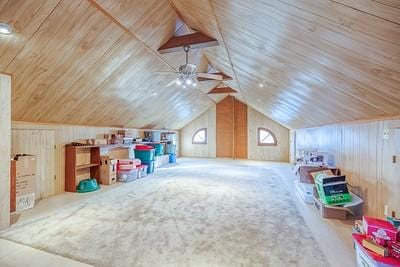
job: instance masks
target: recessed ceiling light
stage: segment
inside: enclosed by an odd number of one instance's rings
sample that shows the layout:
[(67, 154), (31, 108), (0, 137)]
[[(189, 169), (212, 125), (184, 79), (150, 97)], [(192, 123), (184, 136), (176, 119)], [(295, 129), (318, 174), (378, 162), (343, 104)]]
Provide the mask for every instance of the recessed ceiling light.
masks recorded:
[(0, 23), (0, 34), (3, 34), (8, 35), (13, 33), (13, 27), (10, 25), (6, 23)]
[(259, 83), (259, 87), (262, 88), (264, 87), (264, 84), (263, 83)]
[(193, 109), (193, 112), (196, 112), (196, 109)]
[(157, 92), (152, 92), (154, 93), (151, 95), (156, 96), (159, 94)]

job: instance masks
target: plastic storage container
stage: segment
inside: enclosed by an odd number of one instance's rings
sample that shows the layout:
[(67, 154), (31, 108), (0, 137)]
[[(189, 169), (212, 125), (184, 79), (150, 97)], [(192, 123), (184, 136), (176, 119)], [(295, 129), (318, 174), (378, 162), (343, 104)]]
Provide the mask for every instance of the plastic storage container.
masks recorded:
[(136, 165), (134, 160), (123, 159), (119, 159), (117, 165), (117, 172), (120, 171), (128, 171), (136, 168)]
[(355, 246), (356, 252), (356, 257), (357, 267), (391, 267), (400, 266), (400, 261), (393, 257), (382, 257), (377, 254), (374, 253), (363, 247), (362, 242), (362, 241), (365, 237), (361, 235), (357, 234), (352, 234), (353, 242)]
[(151, 144), (151, 146), (155, 148), (155, 155), (158, 156), (163, 155), (164, 153), (164, 145), (160, 143), (154, 143), (156, 144)]
[(153, 161), (142, 161), (142, 164), (147, 166), (147, 174), (153, 173), (154, 171), (155, 162)]
[(150, 139), (150, 140), (154, 142), (158, 142), (161, 141), (161, 131), (145, 131), (145, 137)]
[(155, 159), (155, 168), (159, 168), (168, 164), (169, 162), (169, 155), (159, 155), (161, 156), (156, 156)]
[(138, 178), (142, 178), (146, 176), (147, 176), (147, 170), (148, 166), (146, 165), (141, 165), (137, 167), (138, 171)]
[(169, 163), (176, 163), (176, 154), (169, 154)]
[(166, 154), (175, 154), (176, 152), (176, 145), (174, 144), (166, 144)]
[(155, 148), (149, 145), (141, 145), (139, 144), (135, 146), (135, 149), (142, 150), (151, 149)]
[(120, 182), (130, 182), (137, 179), (138, 175), (138, 170), (136, 169), (132, 169), (134, 170), (126, 171), (119, 171), (117, 174), (117, 180)]
[(151, 149), (141, 149), (135, 148), (135, 157), (139, 159), (143, 162), (144, 161), (150, 161), (154, 160), (155, 154), (155, 150), (152, 146)]
[(314, 204), (314, 184), (304, 183), (302, 183), (296, 179), (295, 182), (294, 180), (296, 190), (299, 195), (304, 201), (305, 202), (309, 204)]

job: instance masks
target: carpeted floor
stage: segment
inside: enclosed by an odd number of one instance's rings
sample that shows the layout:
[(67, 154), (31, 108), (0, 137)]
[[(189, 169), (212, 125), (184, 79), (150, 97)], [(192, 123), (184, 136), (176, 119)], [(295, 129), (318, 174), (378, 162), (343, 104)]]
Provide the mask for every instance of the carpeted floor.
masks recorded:
[(15, 226), (0, 234), (4, 238), (100, 267), (121, 266), (282, 266), (328, 266), (326, 260), (296, 208), (279, 176), (271, 170), (258, 166), (249, 166), (242, 162), (222, 161), (201, 162), (197, 165), (194, 161), (184, 162), (168, 168), (160, 169), (153, 175), (93, 196), (79, 203), (74, 203), (48, 216)]

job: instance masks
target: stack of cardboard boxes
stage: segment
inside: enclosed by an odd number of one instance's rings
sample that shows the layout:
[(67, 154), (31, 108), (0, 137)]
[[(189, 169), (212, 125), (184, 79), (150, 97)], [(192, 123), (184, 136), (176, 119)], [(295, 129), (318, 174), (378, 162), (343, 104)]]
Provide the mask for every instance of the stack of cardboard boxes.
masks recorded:
[(19, 212), (34, 207), (35, 203), (35, 199), (37, 167), (36, 156), (32, 155), (22, 154), (24, 155), (14, 155), (11, 164), (11, 211)]

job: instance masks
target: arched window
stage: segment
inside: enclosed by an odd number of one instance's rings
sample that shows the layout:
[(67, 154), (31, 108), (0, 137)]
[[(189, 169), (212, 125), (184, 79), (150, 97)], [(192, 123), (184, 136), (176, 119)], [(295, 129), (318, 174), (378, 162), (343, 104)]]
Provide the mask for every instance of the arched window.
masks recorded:
[(207, 130), (206, 128), (202, 128), (198, 130), (193, 134), (192, 140), (192, 144), (207, 144)]
[(269, 130), (265, 128), (258, 128), (258, 145), (261, 146), (276, 146), (277, 144), (277, 140), (274, 134)]

